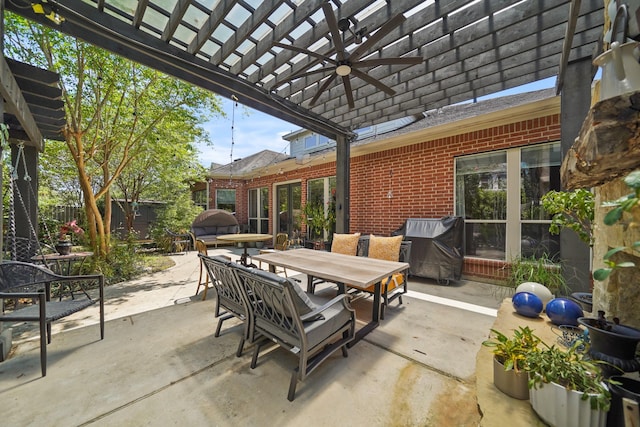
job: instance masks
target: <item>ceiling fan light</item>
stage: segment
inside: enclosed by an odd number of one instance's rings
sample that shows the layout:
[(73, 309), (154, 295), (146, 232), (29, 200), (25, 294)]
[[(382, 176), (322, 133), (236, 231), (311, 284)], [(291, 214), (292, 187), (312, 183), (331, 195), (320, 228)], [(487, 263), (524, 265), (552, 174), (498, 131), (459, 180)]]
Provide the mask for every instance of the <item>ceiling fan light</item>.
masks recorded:
[(349, 65), (345, 64), (341, 64), (336, 67), (336, 74), (338, 74), (340, 76), (346, 76), (350, 74), (351, 72), (351, 68)]

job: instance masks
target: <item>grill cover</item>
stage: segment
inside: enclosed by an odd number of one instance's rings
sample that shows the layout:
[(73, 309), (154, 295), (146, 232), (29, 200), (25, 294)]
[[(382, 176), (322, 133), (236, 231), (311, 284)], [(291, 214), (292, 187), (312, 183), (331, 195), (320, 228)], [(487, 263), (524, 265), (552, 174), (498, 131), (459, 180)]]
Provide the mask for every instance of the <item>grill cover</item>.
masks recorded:
[(395, 231), (394, 235), (405, 235), (404, 240), (412, 240), (410, 264), (410, 275), (434, 279), (439, 281), (459, 280), (461, 276), (464, 256), (463, 241), (464, 221), (462, 217), (444, 217), (439, 219), (417, 218), (408, 218), (402, 228)]

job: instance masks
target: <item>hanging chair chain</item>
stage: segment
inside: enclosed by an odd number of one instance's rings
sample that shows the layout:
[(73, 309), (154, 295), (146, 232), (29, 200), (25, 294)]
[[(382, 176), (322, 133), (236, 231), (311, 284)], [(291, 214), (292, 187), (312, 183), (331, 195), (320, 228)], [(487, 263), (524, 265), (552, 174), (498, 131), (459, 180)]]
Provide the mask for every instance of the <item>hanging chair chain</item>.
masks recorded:
[[(36, 246), (37, 253), (40, 254), (42, 249), (34, 226), (29, 215), (24, 199), (16, 184), (19, 177), (18, 173), (20, 164), (22, 162), (24, 173), (23, 180), (30, 183), (32, 179), (28, 172), (26, 157), (24, 150), (24, 143), (22, 142), (17, 145), (18, 149), (15, 165), (10, 165), (10, 179), (8, 191), (9, 191), (9, 229), (6, 235), (6, 240), (7, 246), (10, 250), (12, 260), (16, 260), (17, 255), (16, 234), (16, 224), (15, 220), (16, 210), (16, 196), (25, 214), (29, 227), (29, 231)], [(34, 201), (37, 203), (37, 199), (31, 185), (27, 185)], [(47, 228), (47, 234), (50, 237), (49, 233)]]
[(232, 115), (231, 134), (231, 148), (230, 153), (229, 176), (229, 185), (232, 185), (232, 178), (233, 158), (233, 151), (235, 140), (234, 142), (235, 119), (235, 111), (238, 104), (238, 99), (235, 95), (231, 95), (233, 103)]

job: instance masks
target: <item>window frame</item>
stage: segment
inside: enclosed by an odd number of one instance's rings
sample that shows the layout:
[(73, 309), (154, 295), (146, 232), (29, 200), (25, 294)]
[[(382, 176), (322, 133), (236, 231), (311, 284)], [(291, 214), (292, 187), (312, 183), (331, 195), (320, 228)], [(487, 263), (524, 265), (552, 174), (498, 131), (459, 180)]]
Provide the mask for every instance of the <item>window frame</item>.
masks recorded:
[[(248, 212), (249, 232), (262, 233), (269, 233), (269, 226), (268, 222), (269, 218), (269, 188), (265, 186), (266, 187), (258, 187), (249, 189), (247, 194), (248, 200)], [(255, 199), (256, 215), (252, 215), (251, 211), (252, 209), (252, 198)], [(264, 212), (264, 202), (266, 202), (266, 218), (262, 215)], [(252, 232), (252, 222), (255, 222), (255, 228)], [(266, 192), (266, 197), (261, 193)]]
[[(533, 147), (560, 146), (560, 141), (545, 142), (545, 143), (472, 154), (454, 157), (454, 196), (454, 211), (456, 215), (462, 215), (458, 210), (458, 160), (475, 156), (484, 156), (504, 152), (506, 156), (506, 219), (465, 219), (465, 224), (490, 224), (494, 223), (505, 224), (505, 242), (504, 259), (489, 258), (465, 254), (465, 258), (472, 258), (496, 261), (508, 261), (522, 254), (522, 229), (524, 224), (551, 224), (551, 219), (544, 220), (540, 219), (522, 219), (521, 214), (521, 165), (522, 151)], [(514, 199), (518, 202), (509, 202)], [(465, 228), (465, 241), (467, 238)]]

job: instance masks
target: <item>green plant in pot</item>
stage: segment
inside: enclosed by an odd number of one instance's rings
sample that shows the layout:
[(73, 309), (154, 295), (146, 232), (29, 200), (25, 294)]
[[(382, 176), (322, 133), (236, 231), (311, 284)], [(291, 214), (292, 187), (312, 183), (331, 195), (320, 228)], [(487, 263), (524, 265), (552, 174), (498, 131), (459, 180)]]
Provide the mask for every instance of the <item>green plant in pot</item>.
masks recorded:
[(326, 214), (324, 206), (320, 203), (309, 202), (302, 207), (300, 221), (309, 227), (309, 239), (318, 241), (323, 240), (325, 231), (330, 242), (335, 226), (336, 219), (335, 210), (335, 202), (329, 202)]
[(529, 353), (538, 351), (538, 346), (541, 342), (540, 338), (536, 336), (528, 326), (524, 327), (520, 326), (519, 329), (515, 330), (512, 337), (510, 338), (495, 329), (491, 329), (492, 338), (483, 342), (484, 346), (491, 348), (494, 356), (494, 372), (494, 384), (499, 390), (508, 395), (517, 399), (525, 400), (529, 398), (528, 379), (528, 374), (526, 370), (526, 361)]
[(551, 426), (578, 427), (586, 425), (604, 427), (610, 406), (611, 395), (605, 383), (599, 363), (588, 359), (579, 350), (583, 344), (579, 341), (565, 351), (557, 347), (544, 344), (545, 348), (540, 351), (528, 353), (526, 360), (526, 368), (529, 373), (530, 400), (533, 408), (540, 418)]
[(566, 294), (568, 290), (562, 271), (561, 265), (546, 254), (539, 256), (535, 256), (527, 257), (519, 256), (513, 259), (507, 267), (509, 271), (507, 278), (507, 287), (514, 290), (521, 284), (527, 282), (532, 282), (539, 283), (548, 288), (551, 293), (555, 295)]

